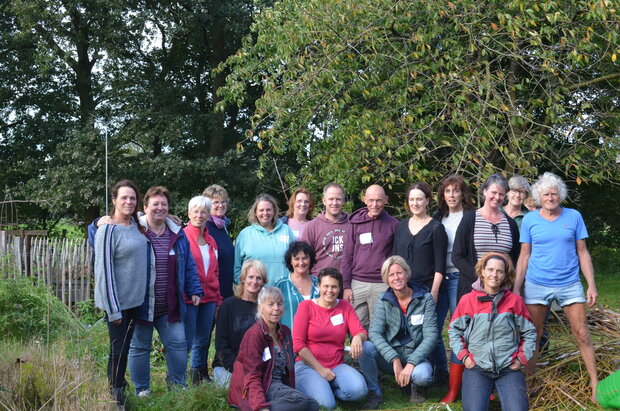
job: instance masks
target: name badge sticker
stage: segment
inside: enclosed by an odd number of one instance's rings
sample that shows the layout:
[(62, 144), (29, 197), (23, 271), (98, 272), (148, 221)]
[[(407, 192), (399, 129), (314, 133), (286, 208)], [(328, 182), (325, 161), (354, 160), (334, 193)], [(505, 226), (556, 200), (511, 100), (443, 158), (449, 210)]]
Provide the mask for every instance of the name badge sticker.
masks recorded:
[(262, 357), (262, 359), (264, 362), (270, 360), (272, 358), (270, 352), (269, 347), (265, 347)]
[(280, 242), (287, 243), (289, 242), (289, 236), (287, 235), (279, 235), (278, 239), (279, 239)]
[(373, 243), (373, 241), (372, 232), (366, 232), (368, 233), (364, 233), (360, 234), (359, 239), (361, 244), (368, 244)]
[(411, 325), (419, 325), (423, 324), (424, 314), (416, 314), (410, 316), (410, 321)]
[(175, 255), (175, 252), (173, 248), (169, 251), (169, 255)]
[(341, 313), (330, 317), (330, 320), (333, 326), (336, 326), (344, 323), (343, 315)]

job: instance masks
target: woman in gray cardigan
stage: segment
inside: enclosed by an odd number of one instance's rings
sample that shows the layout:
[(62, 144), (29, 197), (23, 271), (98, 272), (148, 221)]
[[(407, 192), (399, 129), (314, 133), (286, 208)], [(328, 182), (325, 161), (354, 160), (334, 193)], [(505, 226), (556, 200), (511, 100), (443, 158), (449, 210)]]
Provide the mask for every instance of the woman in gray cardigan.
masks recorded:
[(137, 208), (141, 201), (140, 194), (136, 185), (128, 180), (120, 180), (111, 189), (113, 207), (110, 216), (116, 223), (99, 226), (95, 238), (95, 305), (104, 311), (109, 333), (110, 345), (107, 371), (111, 395), (119, 406), (124, 405), (125, 397), (124, 392), (127, 385), (125, 378), (129, 347), (133, 332), (135, 321), (139, 316), (144, 307), (149, 265), (150, 248), (137, 220)]
[(393, 374), (398, 385), (404, 387), (411, 384), (411, 395), (410, 402), (417, 404), (426, 401), (426, 388), (433, 380), (433, 368), (428, 358), (437, 343), (437, 332), (435, 306), (434, 301), (427, 288), (422, 285), (408, 281), (411, 275), (410, 268), (401, 256), (391, 256), (383, 263), (381, 271), (383, 281), (390, 287), (376, 303), (375, 312), (370, 325), (369, 334), (370, 342), (363, 343), (363, 351), (359, 362), (369, 390), (368, 399), (363, 409), (376, 409), (383, 401), (379, 383), (379, 371)]

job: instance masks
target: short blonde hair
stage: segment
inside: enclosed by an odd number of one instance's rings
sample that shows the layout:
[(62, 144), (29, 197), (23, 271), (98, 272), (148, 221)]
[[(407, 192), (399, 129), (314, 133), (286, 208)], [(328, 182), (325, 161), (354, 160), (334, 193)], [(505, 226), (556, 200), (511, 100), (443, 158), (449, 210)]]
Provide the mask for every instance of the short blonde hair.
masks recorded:
[(409, 266), (405, 260), (401, 256), (395, 255), (387, 258), (382, 265), (381, 270), (381, 276), (384, 283), (388, 285), (388, 273), (391, 266), (395, 264), (399, 265), (405, 271), (408, 281), (411, 276), (411, 270)]
[(223, 200), (228, 201), (229, 197), (226, 189), (219, 185), (215, 184), (208, 186), (203, 192), (202, 195), (211, 199), (217, 198), (221, 198)]
[(257, 260), (250, 259), (243, 262), (239, 278), (239, 283), (236, 287), (235, 292), (235, 296), (239, 298), (243, 297), (244, 291), (244, 282), (250, 268), (254, 268), (257, 272), (263, 279), (263, 287), (267, 282), (268, 280), (266, 267), (261, 261)]

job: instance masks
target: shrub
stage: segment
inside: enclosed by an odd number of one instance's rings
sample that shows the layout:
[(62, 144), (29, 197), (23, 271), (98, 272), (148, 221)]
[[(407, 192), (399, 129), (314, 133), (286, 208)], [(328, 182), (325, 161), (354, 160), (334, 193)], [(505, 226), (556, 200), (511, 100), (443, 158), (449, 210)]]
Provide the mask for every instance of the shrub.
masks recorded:
[(46, 341), (52, 341), (61, 334), (78, 332), (82, 328), (79, 322), (66, 306), (48, 291), (46, 287), (34, 284), (28, 277), (17, 280), (8, 279), (0, 280), (0, 334), (3, 338), (15, 340), (42, 339)]
[(87, 300), (76, 302), (75, 313), (83, 324), (92, 325), (105, 316), (104, 315), (103, 312), (99, 310), (95, 307), (93, 298)]

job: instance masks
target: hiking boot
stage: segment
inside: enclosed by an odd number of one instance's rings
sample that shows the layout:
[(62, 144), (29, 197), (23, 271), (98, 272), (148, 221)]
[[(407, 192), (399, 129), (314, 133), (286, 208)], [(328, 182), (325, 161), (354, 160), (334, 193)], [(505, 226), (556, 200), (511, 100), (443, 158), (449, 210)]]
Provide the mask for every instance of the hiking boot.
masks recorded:
[(418, 404), (422, 403), (426, 401), (426, 394), (427, 388), (425, 387), (420, 387), (413, 383), (411, 383), (411, 390), (410, 403), (414, 404)]
[(374, 392), (369, 392), (367, 396), (367, 399), (365, 403), (362, 408), (365, 410), (375, 410), (384, 402), (383, 398), (381, 394), (377, 394)]
[(111, 388), (110, 391), (113, 401), (115, 401), (116, 405), (116, 409), (120, 411), (125, 409), (125, 403), (126, 399), (125, 394), (125, 387), (123, 386), (124, 387)]
[(199, 386), (201, 383), (202, 378), (201, 377), (200, 372), (201, 370), (193, 368), (191, 368), (189, 372), (190, 382), (192, 386)]

